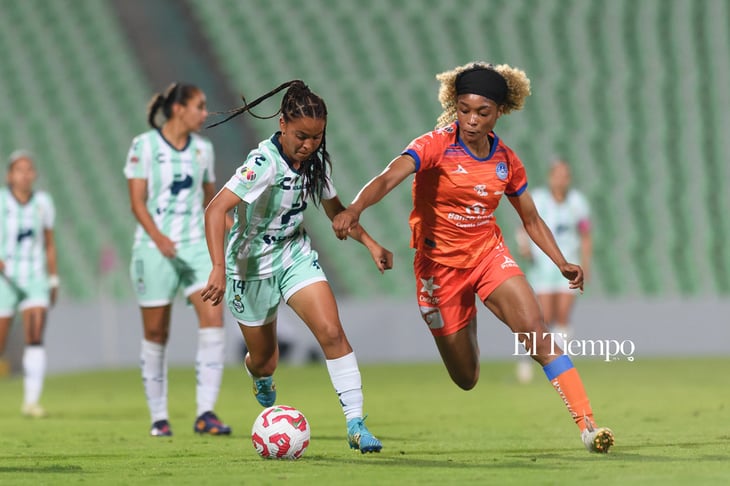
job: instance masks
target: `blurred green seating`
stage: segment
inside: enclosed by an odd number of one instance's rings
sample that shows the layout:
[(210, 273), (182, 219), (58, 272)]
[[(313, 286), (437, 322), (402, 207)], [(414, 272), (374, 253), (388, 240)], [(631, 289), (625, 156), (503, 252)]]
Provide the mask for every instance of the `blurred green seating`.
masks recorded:
[[(497, 133), (518, 152), (527, 168), (532, 188), (543, 183), (550, 158), (560, 153), (573, 164), (575, 185), (586, 192), (593, 206), (595, 263), (589, 291), (597, 294), (655, 296), (730, 293), (730, 190), (729, 138), (730, 3), (724, 0), (619, 0), (608, 2), (573, 0), (464, 0), (456, 10), (452, 3), (427, 0), (421, 2), (332, 0), (282, 1), (190, 0), (190, 6), (234, 90), (250, 100), (289, 79), (302, 78), (327, 101), (329, 110), (328, 144), (339, 194), (345, 204), (415, 137), (432, 128), (439, 113), (436, 73), (475, 59), (509, 64), (526, 70), (534, 90), (523, 111), (501, 119)], [(58, 239), (62, 273), (69, 295), (83, 299), (97, 295), (100, 248), (112, 245), (122, 262), (110, 285), (119, 297), (129, 297), (126, 270), (132, 228), (122, 167), (131, 136), (145, 129), (144, 104), (150, 95), (107, 2), (99, 0), (0, 0), (0, 94), (6, 101), (0, 113), (0, 151), (4, 156), (19, 146), (36, 151), (41, 171), (40, 186), (52, 193), (59, 209)], [(407, 218), (411, 207), (408, 180), (379, 205), (366, 212), (362, 221), (373, 236), (396, 254), (396, 269), (383, 277), (377, 277), (364, 247), (335, 240), (326, 217), (316, 210), (307, 215), (307, 226), (338, 289), (356, 296), (413, 294)], [(518, 220), (506, 200), (496, 214), (510, 245)], [(276, 129), (271, 122), (251, 120), (261, 139)], [(276, 112), (279, 98), (256, 109), (260, 115)]]
[[(20, 146), (36, 153), (40, 174), (39, 186), (52, 194), (57, 208), (56, 238), (59, 250), (59, 271), (64, 282), (64, 296), (84, 299), (98, 296), (99, 256), (103, 245), (111, 245), (124, 263), (128, 255), (132, 236), (132, 223), (122, 170), (131, 135), (144, 129), (144, 104), (150, 95), (106, 2), (62, 0), (25, 0), (21, 2), (3, 0), (0, 4), (0, 48), (5, 55), (0, 74), (0, 91), (8, 102), (0, 114), (0, 148), (4, 157)], [(131, 294), (125, 265), (121, 265), (111, 277), (117, 297), (127, 297)]]
[[(528, 169), (532, 188), (543, 183), (551, 157), (561, 154), (573, 164), (575, 184), (587, 194), (593, 206), (595, 262), (590, 291), (610, 295), (684, 295), (730, 291), (730, 225), (727, 221), (729, 165), (724, 160), (730, 140), (726, 134), (730, 101), (725, 93), (730, 76), (730, 43), (726, 19), (730, 17), (730, 5), (723, 1), (662, 0), (595, 2), (577, 0), (465, 1), (456, 9), (449, 2), (403, 2), (376, 0), (364, 6), (353, 0), (329, 0), (241, 3), (224, 0), (198, 0), (190, 2), (234, 81), (254, 94), (264, 92), (279, 82), (296, 76), (305, 79), (327, 100), (330, 111), (327, 146), (342, 164), (335, 166), (336, 179), (345, 203), (414, 137), (431, 128), (438, 113), (436, 73), (476, 58), (525, 68), (534, 88), (523, 112), (501, 119), (498, 133), (519, 153)], [(356, 296), (379, 292), (407, 294), (413, 292), (410, 271), (398, 271), (385, 286), (366, 277), (367, 258), (327, 236), (328, 222), (314, 216), (311, 231), (334, 269), (331, 274)], [(407, 217), (411, 204), (408, 183), (366, 214), (365, 225), (377, 238), (397, 252), (401, 265), (409, 265)], [(509, 244), (517, 221), (510, 207), (497, 210)], [(268, 29), (280, 22), (292, 28)]]

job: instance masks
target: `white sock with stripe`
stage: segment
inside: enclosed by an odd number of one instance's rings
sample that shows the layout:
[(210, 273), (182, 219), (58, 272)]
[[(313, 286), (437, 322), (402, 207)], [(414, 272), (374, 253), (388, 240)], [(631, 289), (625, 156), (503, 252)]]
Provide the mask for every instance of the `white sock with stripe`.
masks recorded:
[(338, 396), (346, 419), (359, 418), (363, 416), (363, 398), (361, 377), (354, 351), (342, 357), (326, 361), (327, 368), (333, 385)]

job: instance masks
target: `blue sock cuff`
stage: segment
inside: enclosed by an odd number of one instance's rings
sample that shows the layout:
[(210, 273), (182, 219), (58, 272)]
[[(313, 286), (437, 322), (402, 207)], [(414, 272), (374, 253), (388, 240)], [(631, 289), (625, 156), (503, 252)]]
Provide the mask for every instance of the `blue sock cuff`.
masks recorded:
[(572, 368), (574, 368), (572, 361), (568, 355), (563, 354), (548, 364), (543, 367), (543, 370), (550, 381)]

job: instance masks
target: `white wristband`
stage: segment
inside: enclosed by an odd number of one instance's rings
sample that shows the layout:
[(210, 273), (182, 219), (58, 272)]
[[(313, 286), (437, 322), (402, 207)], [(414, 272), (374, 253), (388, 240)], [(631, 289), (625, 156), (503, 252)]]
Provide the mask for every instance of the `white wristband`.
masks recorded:
[(58, 275), (56, 274), (52, 274), (54, 275), (49, 275), (48, 280), (49, 284), (51, 288), (55, 288), (59, 287), (60, 283), (60, 280)]

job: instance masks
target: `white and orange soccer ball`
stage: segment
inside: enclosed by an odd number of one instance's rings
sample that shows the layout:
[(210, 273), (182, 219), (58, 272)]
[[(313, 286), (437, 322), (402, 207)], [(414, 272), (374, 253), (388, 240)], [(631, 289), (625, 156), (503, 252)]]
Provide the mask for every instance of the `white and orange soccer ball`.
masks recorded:
[(252, 429), (252, 444), (261, 457), (275, 459), (299, 459), (307, 448), (310, 441), (310, 429), (308, 421), (300, 411), (287, 405), (274, 405), (263, 410), (255, 420)]

